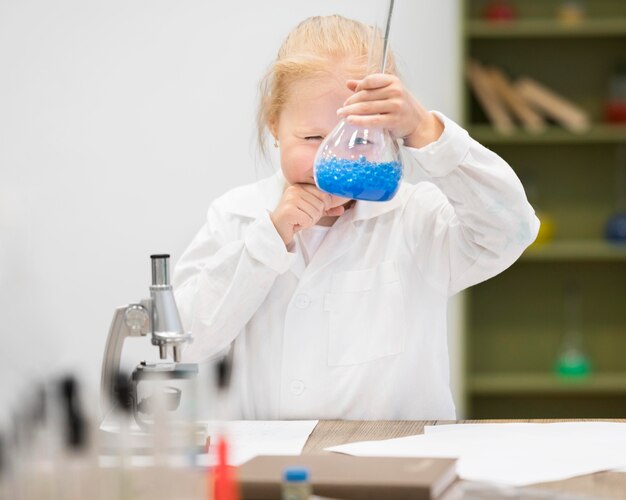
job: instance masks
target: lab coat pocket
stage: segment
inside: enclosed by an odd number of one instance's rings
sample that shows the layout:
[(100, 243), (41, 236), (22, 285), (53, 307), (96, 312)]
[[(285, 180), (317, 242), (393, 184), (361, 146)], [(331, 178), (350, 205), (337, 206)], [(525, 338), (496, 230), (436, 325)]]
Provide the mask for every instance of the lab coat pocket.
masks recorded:
[(337, 273), (332, 276), (331, 292), (326, 295), (324, 307), (329, 314), (328, 366), (342, 366), (362, 363), (402, 352), (404, 345), (405, 330), (403, 320), (403, 296), (401, 284), (395, 262), (385, 261), (377, 267), (363, 270)]

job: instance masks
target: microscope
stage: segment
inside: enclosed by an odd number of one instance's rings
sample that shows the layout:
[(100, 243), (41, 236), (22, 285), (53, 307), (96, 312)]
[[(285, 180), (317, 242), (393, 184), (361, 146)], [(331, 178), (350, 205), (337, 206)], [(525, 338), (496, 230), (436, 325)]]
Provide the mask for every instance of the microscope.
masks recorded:
[[(183, 344), (192, 341), (191, 334), (184, 332), (169, 279), (169, 254), (151, 255), (152, 284), (149, 298), (136, 303), (118, 307), (115, 311), (108, 335), (103, 359), (101, 379), (101, 404), (104, 428), (106, 422), (111, 422), (111, 415), (115, 413), (116, 404), (129, 410), (141, 432), (147, 435), (158, 432), (159, 415), (175, 412), (181, 403), (182, 389), (175, 386), (186, 381), (192, 386), (198, 374), (198, 365), (180, 362)], [(158, 347), (160, 361), (151, 363), (142, 360), (131, 373), (130, 380), (121, 380), (129, 389), (121, 393), (120, 377), (125, 378), (119, 371), (124, 340), (130, 337), (144, 337), (150, 334), (151, 344)], [(206, 438), (206, 428), (189, 420), (186, 424), (186, 435), (192, 435), (198, 446), (202, 446)], [(152, 387), (152, 394), (142, 398), (138, 388), (142, 382)], [(192, 391), (191, 400), (197, 396)], [(167, 385), (175, 380), (176, 384)], [(191, 406), (196, 402), (190, 401)]]

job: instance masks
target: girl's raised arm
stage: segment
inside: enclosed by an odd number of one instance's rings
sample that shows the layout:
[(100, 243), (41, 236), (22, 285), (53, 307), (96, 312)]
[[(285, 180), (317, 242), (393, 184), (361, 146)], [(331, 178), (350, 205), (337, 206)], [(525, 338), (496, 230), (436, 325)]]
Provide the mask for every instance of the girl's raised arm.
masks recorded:
[(471, 138), (465, 130), (451, 120), (437, 113), (446, 128), (438, 141), (420, 149), (409, 149), (435, 187), (426, 183), (417, 184), (406, 208), (407, 237), (416, 254), (423, 275), (434, 285), (450, 295), (498, 274), (510, 266), (535, 239), (539, 226), (539, 221), (527, 199), (521, 183), (510, 166), (500, 157)]

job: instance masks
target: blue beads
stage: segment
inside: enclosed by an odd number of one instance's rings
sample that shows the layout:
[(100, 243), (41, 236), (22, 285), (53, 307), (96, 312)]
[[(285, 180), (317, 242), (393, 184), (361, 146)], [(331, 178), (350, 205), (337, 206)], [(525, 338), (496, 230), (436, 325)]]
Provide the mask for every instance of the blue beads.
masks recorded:
[(318, 187), (325, 192), (341, 197), (369, 201), (388, 201), (395, 195), (398, 189), (402, 175), (402, 165), (396, 161), (375, 163), (369, 161), (362, 155), (357, 161), (334, 157), (324, 159), (315, 165), (315, 179)]

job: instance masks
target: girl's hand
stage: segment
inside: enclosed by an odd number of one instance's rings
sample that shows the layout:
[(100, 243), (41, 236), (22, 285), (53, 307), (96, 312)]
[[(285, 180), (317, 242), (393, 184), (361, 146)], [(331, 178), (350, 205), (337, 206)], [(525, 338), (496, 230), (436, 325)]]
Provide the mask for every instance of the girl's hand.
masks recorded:
[(338, 116), (345, 119), (350, 124), (361, 127), (377, 127), (389, 130), (394, 138), (402, 138), (407, 146), (418, 148), (422, 147), (438, 139), (443, 131), (443, 125), (436, 116), (423, 107), (404, 86), (397, 76), (386, 74), (372, 74), (361, 80), (347, 80), (347, 87), (355, 93), (345, 101), (342, 108), (337, 111)]
[(324, 216), (341, 216), (345, 210), (343, 204), (349, 200), (322, 192), (313, 184), (293, 184), (286, 188), (278, 205), (270, 217), (279, 234), (287, 247), (292, 245), (294, 234), (303, 229), (313, 226)]

